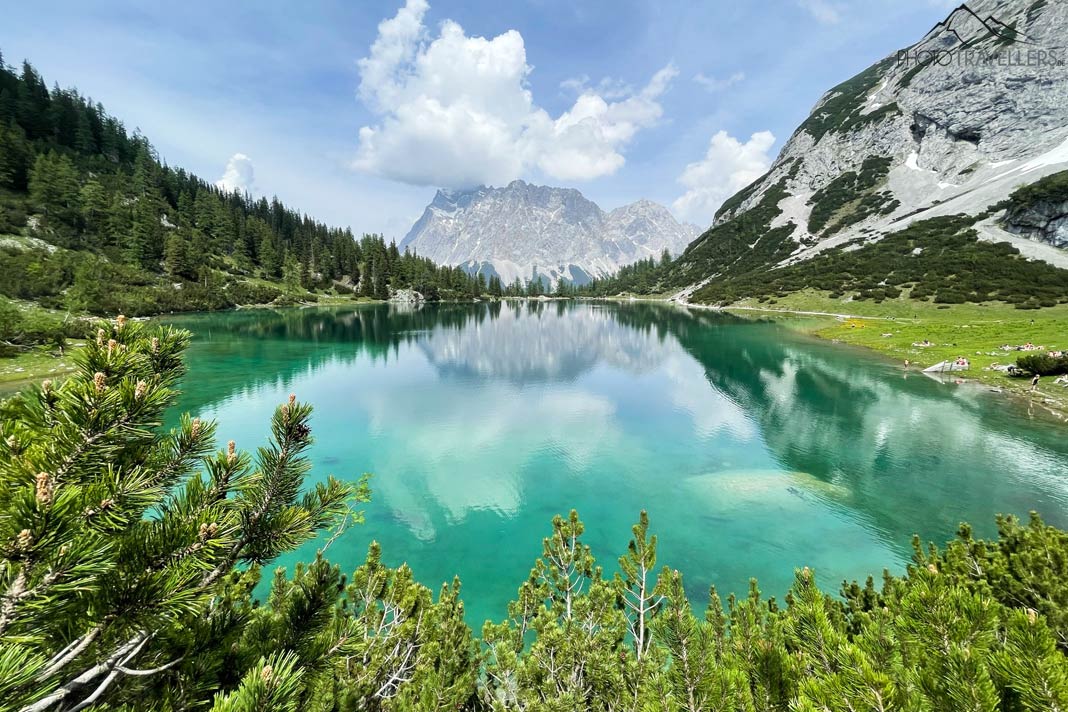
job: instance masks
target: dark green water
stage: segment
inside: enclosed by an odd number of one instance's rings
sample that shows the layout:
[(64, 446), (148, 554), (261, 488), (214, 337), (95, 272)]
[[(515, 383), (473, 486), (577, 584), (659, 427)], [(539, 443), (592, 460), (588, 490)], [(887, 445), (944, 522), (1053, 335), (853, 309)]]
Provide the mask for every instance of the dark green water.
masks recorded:
[[(553, 515), (576, 507), (587, 524), (588, 542), (609, 571), (627, 544), (630, 526), (644, 507), (660, 540), (660, 561), (683, 571), (694, 602), (703, 603), (709, 584), (741, 593), (753, 575), (767, 594), (782, 595), (798, 566), (811, 565), (825, 586), (904, 566), (912, 533), (944, 542), (964, 519), (990, 535), (995, 513), (1037, 510), (1051, 523), (1068, 527), (1068, 441), (1062, 427), (1028, 419), (1027, 412), (977, 388), (946, 386), (854, 350), (810, 340), (776, 325), (655, 305), (499, 304), (433, 306), (410, 312), (388, 307), (236, 312), (172, 319), (195, 334), (179, 409), (218, 420), (220, 443), (232, 438), (249, 450), (264, 441), (270, 412), (291, 393), (314, 404), (314, 474), (353, 478), (364, 472), (375, 473), (366, 526), (348, 530), (331, 548), (328, 556), (348, 570), (362, 562), (370, 539), (381, 541), (387, 563), (407, 562), (431, 589), (459, 574), (472, 625), (499, 618), (533, 563)], [(285, 565), (314, 556), (313, 544), (280, 562)]]

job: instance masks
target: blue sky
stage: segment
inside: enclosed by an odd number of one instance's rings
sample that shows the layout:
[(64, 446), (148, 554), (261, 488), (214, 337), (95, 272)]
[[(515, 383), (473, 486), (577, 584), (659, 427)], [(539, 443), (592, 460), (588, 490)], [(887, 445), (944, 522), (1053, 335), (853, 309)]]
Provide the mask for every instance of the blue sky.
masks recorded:
[(151, 139), (164, 159), (210, 179), (274, 196), (326, 222), (401, 239), (439, 185), (501, 184), (513, 178), (578, 188), (607, 210), (643, 197), (665, 203), (682, 218), (705, 224), (719, 201), (763, 171), (824, 90), (918, 39), (949, 9), (943, 0), (770, 0), (760, 3), (667, 0), (521, 1), (395, 0), (391, 2), (231, 3), (189, 2), (158, 4), (102, 0), (93, 2), (6, 3), (0, 28), (0, 49), (9, 65), (28, 57), (51, 83), (76, 87)]

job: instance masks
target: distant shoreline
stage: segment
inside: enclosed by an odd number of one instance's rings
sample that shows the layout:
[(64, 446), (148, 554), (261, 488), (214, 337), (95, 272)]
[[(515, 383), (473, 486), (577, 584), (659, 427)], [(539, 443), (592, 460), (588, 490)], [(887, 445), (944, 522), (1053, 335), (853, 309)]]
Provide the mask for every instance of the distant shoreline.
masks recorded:
[[(903, 359), (911, 361), (910, 370), (918, 375), (923, 368), (961, 353), (972, 361), (973, 369), (959, 374), (959, 381), (1006, 396), (1032, 413), (1037, 409), (1059, 422), (1068, 422), (1068, 389), (1055, 389), (1050, 378), (1044, 379), (1036, 395), (1031, 395), (1029, 379), (1012, 379), (996, 371), (988, 370), (990, 349), (995, 348), (988, 338), (965, 339), (963, 330), (945, 336), (934, 336), (935, 347), (928, 349), (908, 348), (909, 344), (923, 340), (922, 334), (945, 334), (947, 324), (959, 326), (955, 322), (974, 320), (978, 314), (987, 319), (991, 316), (1005, 317), (990, 323), (1018, 328), (1035, 320), (1033, 343), (1064, 347), (1068, 344), (1045, 343), (1047, 333), (1068, 333), (1068, 308), (1023, 312), (999, 305), (980, 310), (968, 304), (941, 310), (926, 304), (906, 303), (895, 305), (928, 314), (892, 315), (836, 311), (811, 305), (772, 307), (739, 304), (724, 306), (675, 302), (665, 297), (594, 297), (564, 298), (545, 295), (540, 297), (501, 297), (501, 301), (553, 302), (558, 301), (631, 303), (642, 302), (695, 310), (766, 316), (791, 329), (823, 340), (862, 348), (904, 368)], [(71, 342), (63, 357), (55, 356), (44, 347), (39, 347), (18, 356), (0, 360), (0, 398), (8, 397), (42, 379), (64, 377), (75, 371), (71, 356), (81, 343)], [(246, 305), (206, 313), (255, 309), (293, 309), (371, 306), (389, 303), (381, 300), (338, 300), (288, 305)], [(896, 335), (903, 331), (902, 338), (873, 338), (874, 330), (864, 329), (869, 323)], [(150, 319), (199, 313), (193, 311), (144, 317)], [(1008, 351), (998, 359), (1015, 362), (1016, 352)], [(997, 328), (998, 341), (1009, 338), (1005, 328)], [(789, 317), (813, 317), (804, 323)], [(951, 345), (937, 346), (952, 338)], [(870, 303), (861, 303), (871, 311)]]

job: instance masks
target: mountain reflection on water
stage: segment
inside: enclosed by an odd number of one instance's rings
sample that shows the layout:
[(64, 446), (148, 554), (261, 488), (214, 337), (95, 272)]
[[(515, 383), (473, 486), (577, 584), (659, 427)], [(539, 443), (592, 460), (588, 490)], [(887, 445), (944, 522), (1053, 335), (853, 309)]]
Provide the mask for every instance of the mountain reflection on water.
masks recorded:
[[(941, 542), (967, 519), (989, 535), (995, 513), (1039, 510), (1049, 522), (1068, 526), (1068, 449), (1056, 427), (1027, 420), (1023, 412), (977, 389), (943, 386), (853, 350), (807, 339), (776, 325), (652, 304), (499, 302), (468, 305), (431, 305), (415, 310), (385, 306), (237, 312), (176, 318), (173, 322), (196, 333), (180, 408), (220, 420), (220, 436), (251, 448), (265, 437), (268, 414), (290, 391), (315, 404), (315, 473), (353, 477), (364, 471), (375, 472), (366, 526), (349, 531), (331, 547), (330, 557), (349, 569), (359, 563), (371, 538), (381, 541), (388, 562), (407, 561), (421, 580), (433, 586), (459, 573), (464, 581), (470, 621), (499, 617), (537, 555), (552, 515), (576, 507), (587, 523), (591, 546), (608, 569), (623, 550), (639, 509), (648, 508), (664, 562), (684, 570), (696, 601), (712, 583), (738, 592), (755, 575), (766, 591), (781, 594), (801, 565), (816, 567), (825, 585), (902, 565), (913, 533)], [(281, 562), (286, 564), (315, 554), (311, 546)]]

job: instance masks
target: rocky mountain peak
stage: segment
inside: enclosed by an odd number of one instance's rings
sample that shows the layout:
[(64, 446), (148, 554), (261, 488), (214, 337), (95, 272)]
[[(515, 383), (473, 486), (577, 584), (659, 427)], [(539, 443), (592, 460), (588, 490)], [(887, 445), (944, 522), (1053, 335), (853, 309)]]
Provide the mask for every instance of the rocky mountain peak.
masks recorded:
[(409, 248), (442, 264), (459, 265), (466, 269), (500, 277), (505, 283), (539, 278), (553, 285), (559, 278), (578, 283), (610, 274), (627, 264), (650, 257), (658, 257), (666, 249), (678, 255), (698, 232), (695, 227), (678, 223), (665, 207), (646, 199), (606, 212), (576, 189), (534, 185), (517, 179), (502, 188), (482, 187), (466, 191), (440, 191), (401, 243), (401, 249)]
[[(825, 93), (785, 145), (768, 174), (727, 201), (715, 219), (719, 226), (761, 204), (778, 213), (767, 225), (768, 229), (792, 227), (792, 247), (775, 252), (781, 262), (795, 262), (863, 237), (868, 241), (926, 218), (961, 213), (976, 215), (1002, 200), (1016, 188), (1068, 167), (1068, 3), (1039, 0), (979, 0), (957, 7), (913, 45), (891, 55)], [(988, 236), (1019, 244), (1021, 239), (993, 225)]]

